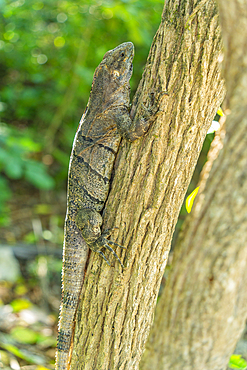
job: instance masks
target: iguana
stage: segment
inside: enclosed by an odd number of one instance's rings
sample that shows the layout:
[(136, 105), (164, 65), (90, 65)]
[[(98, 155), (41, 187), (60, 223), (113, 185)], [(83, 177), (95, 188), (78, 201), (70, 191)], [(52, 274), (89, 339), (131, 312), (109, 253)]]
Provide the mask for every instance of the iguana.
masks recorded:
[(134, 47), (131, 42), (127, 42), (106, 53), (94, 74), (89, 101), (81, 120), (74, 140), (69, 168), (67, 210), (65, 225), (65, 235), (63, 251), (62, 291), (56, 360), (56, 370), (66, 370), (70, 368), (70, 364), (75, 317), (84, 278), (89, 249), (100, 254), (109, 265), (109, 261), (103, 253), (101, 248), (107, 248), (123, 267), (121, 261), (110, 245), (118, 245), (107, 239), (110, 234), (109, 229), (101, 234), (100, 228), (102, 221), (101, 212), (107, 199), (114, 161), (122, 137), (132, 141), (143, 135), (149, 126), (148, 121), (143, 119), (134, 125), (129, 114), (129, 83), (132, 73), (132, 62), (134, 54)]

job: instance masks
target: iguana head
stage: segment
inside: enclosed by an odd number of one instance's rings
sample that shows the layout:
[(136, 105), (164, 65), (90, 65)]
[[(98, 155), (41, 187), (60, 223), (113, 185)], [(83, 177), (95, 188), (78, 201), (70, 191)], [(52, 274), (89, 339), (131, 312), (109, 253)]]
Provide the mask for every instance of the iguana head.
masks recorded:
[(134, 55), (134, 46), (132, 42), (128, 42), (121, 44), (112, 50), (109, 51), (105, 54), (101, 63), (103, 68), (108, 69), (106, 70), (110, 73), (111, 79), (120, 84), (123, 84), (129, 81), (131, 77), (133, 68), (132, 63)]
[(134, 55), (134, 45), (130, 42), (126, 42), (109, 51), (104, 55), (103, 59), (95, 71), (93, 81), (89, 103), (87, 109), (87, 115), (94, 115), (96, 111), (98, 113), (103, 109), (105, 109), (105, 105), (110, 106), (114, 104), (129, 106), (129, 83), (132, 73), (132, 63)]

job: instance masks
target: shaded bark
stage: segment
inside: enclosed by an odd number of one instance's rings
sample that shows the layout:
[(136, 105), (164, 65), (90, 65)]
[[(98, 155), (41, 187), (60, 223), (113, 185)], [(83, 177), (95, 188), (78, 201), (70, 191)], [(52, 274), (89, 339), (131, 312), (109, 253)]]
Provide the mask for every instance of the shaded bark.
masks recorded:
[[(155, 369), (214, 370), (225, 369), (244, 327), (247, 316), (247, 247), (247, 89), (247, 1), (232, 0), (226, 1), (219, 0), (219, 6), (224, 44), (224, 73), (227, 89), (226, 112), (231, 114), (227, 117), (222, 137), (217, 137), (210, 152), (210, 157), (202, 176), (200, 194), (191, 214), (187, 219), (174, 254), (173, 268), (158, 304), (154, 323), (140, 367), (143, 370)], [(207, 170), (212, 167), (210, 174)]]
[(147, 135), (131, 144), (123, 140), (116, 162), (112, 185), (104, 213), (104, 228), (117, 227), (114, 234), (116, 242), (127, 247), (127, 251), (117, 251), (126, 267), (125, 271), (109, 256), (115, 268), (111, 268), (96, 254), (91, 253), (82, 292), (78, 313), (71, 369), (138, 369), (139, 363), (152, 320), (160, 283), (166, 264), (172, 236), (182, 202), (190, 180), (207, 131), (223, 98), (224, 90), (218, 67), (218, 60), (221, 49), (221, 40), (216, 7), (213, 1), (180, 1), (166, 1), (161, 23), (153, 42), (143, 76), (133, 102), (131, 115), (137, 119), (145, 111), (144, 107), (156, 106), (158, 110), (154, 115), (152, 124)]

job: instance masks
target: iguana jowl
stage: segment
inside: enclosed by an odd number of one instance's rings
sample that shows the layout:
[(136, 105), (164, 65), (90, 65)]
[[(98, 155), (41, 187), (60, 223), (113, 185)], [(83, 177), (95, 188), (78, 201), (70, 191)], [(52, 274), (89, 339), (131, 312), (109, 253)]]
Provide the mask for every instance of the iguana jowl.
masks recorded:
[(95, 72), (89, 102), (81, 120), (74, 140), (69, 169), (67, 212), (65, 224), (65, 236), (63, 254), (63, 267), (62, 278), (63, 282), (56, 361), (56, 370), (69, 370), (70, 355), (74, 326), (74, 322), (84, 277), (85, 269), (89, 248), (98, 253), (109, 263), (102, 251), (103, 246), (109, 249), (122, 265), (120, 260), (109, 244), (115, 244), (105, 238), (111, 233), (107, 232), (101, 234), (100, 227), (102, 223), (101, 212), (107, 199), (112, 170), (122, 136), (132, 141), (141, 136), (147, 129), (147, 124), (144, 120), (134, 127), (129, 115), (129, 81), (132, 74), (132, 62), (134, 54), (134, 47), (131, 41), (120, 45), (114, 49), (107, 52)]

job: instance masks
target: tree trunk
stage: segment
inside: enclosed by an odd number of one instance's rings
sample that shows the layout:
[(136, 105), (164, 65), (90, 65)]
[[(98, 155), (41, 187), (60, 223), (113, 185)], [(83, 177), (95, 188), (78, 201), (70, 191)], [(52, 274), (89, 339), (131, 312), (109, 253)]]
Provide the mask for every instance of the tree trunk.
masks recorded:
[(71, 369), (122, 369), (138, 369), (139, 363), (152, 321), (161, 279), (165, 269), (173, 232), (182, 203), (203, 143), (205, 136), (224, 95), (224, 89), (219, 70), (218, 63), (221, 47), (221, 39), (215, 2), (209, 1), (176, 0), (178, 1), (166, 1), (162, 17), (162, 21), (153, 42), (143, 76), (132, 104), (132, 116), (137, 118), (151, 105), (156, 104), (158, 109), (147, 135), (131, 144), (123, 140), (116, 161), (112, 186), (104, 212), (104, 229), (118, 227), (114, 233), (116, 242), (127, 247), (127, 252), (121, 250), (117, 251), (126, 266), (125, 270), (109, 256), (115, 268), (110, 268), (97, 254), (91, 253), (82, 291), (78, 312)]
[(227, 118), (225, 126), (226, 131), (223, 148), (215, 160), (215, 154), (218, 150), (220, 143), (217, 138), (218, 145), (212, 148), (207, 166), (212, 168), (208, 178), (208, 171), (204, 169), (201, 184), (201, 192), (191, 214), (187, 219), (175, 250), (172, 269), (167, 283), (158, 304), (154, 323), (140, 367), (143, 370), (157, 369), (188, 370), (221, 370), (226, 368), (230, 357), (244, 328), (247, 315), (247, 207), (247, 59), (246, 55), (247, 45), (247, 1), (233, 0), (226, 1), (220, 0), (219, 6), (225, 50), (224, 61), (224, 72), (227, 90), (227, 113), (232, 113)]

